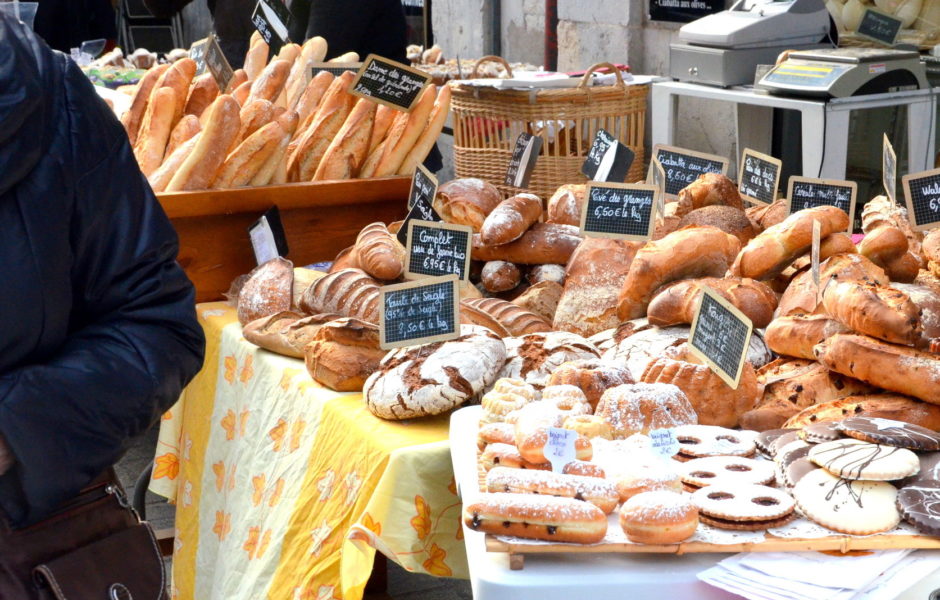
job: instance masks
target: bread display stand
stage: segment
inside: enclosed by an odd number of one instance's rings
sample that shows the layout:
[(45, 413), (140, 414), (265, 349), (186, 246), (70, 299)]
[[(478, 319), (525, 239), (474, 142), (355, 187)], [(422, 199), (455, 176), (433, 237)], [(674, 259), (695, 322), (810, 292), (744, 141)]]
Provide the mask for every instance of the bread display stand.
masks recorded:
[(404, 218), (411, 177), (391, 177), (384, 178), (297, 183), (272, 186), (156, 194), (179, 236), (179, 261), (197, 288), (196, 303), (221, 300), (235, 278), (251, 271), (256, 264), (247, 229), (274, 205), (278, 206), (289, 246), (289, 258), (299, 266), (333, 259), (340, 250), (351, 245), (364, 225), (377, 221), (389, 222)]

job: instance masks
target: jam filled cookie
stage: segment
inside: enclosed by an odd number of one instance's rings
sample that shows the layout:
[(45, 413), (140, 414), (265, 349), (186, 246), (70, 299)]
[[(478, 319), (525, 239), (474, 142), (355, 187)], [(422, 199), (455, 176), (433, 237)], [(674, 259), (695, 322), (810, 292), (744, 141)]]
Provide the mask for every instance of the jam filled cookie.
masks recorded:
[(919, 471), (920, 463), (916, 454), (906, 449), (870, 443), (850, 438), (816, 445), (809, 450), (808, 458), (833, 474), (846, 479), (859, 480), (891, 481), (911, 476)]
[(701, 522), (720, 528), (740, 530), (757, 530), (780, 526), (793, 518), (794, 501), (786, 492), (763, 485), (739, 484), (718, 484), (700, 489), (692, 494), (692, 501), (699, 510)]
[(699, 425), (682, 425), (674, 429), (674, 435), (679, 443), (680, 452), (683, 456), (696, 458), (710, 456), (752, 456), (756, 450), (754, 439), (755, 434), (742, 431), (733, 430), (717, 426)]
[(820, 525), (841, 533), (866, 535), (891, 530), (899, 523), (900, 515), (896, 507), (897, 489), (889, 483), (881, 481), (854, 481), (840, 478), (821, 468), (804, 475), (791, 491), (801, 511), (806, 517)]
[(735, 483), (767, 485), (773, 482), (775, 478), (773, 464), (769, 461), (729, 456), (717, 456), (694, 459), (684, 463), (680, 469), (683, 482), (697, 488), (718, 484), (731, 484)]
[(903, 519), (915, 527), (919, 531), (930, 536), (940, 536), (940, 481), (935, 481), (931, 483), (926, 482), (919, 485), (903, 488), (898, 492), (897, 503)]
[(836, 423), (836, 427), (846, 435), (852, 438), (873, 443), (922, 451), (935, 451), (940, 450), (940, 435), (933, 431), (921, 426), (891, 419), (864, 417), (851, 417)]

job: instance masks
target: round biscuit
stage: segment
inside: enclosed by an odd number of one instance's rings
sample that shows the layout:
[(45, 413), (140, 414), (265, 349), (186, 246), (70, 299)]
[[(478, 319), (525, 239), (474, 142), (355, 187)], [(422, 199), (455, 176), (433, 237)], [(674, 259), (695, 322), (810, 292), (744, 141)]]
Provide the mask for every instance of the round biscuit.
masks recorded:
[(802, 513), (809, 519), (818, 524), (840, 533), (866, 535), (891, 530), (899, 523), (900, 515), (896, 507), (897, 489), (889, 483), (881, 481), (854, 481), (840, 478), (823, 469), (817, 469), (803, 476), (791, 491)]
[(916, 474), (920, 468), (920, 462), (916, 454), (907, 449), (870, 443), (850, 438), (846, 438), (816, 445), (809, 450), (808, 459), (839, 477), (855, 480), (866, 480), (889, 481), (900, 479)]

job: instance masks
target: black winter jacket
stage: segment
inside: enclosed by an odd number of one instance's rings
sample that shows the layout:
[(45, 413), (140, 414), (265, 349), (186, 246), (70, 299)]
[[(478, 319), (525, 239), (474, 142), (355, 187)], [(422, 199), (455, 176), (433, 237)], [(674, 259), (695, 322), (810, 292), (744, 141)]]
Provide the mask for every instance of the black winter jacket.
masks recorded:
[(53, 51), (15, 20), (0, 16), (0, 432), (16, 456), (16, 465), (0, 479), (0, 508), (16, 527), (44, 518), (120, 457), (134, 436), (148, 428), (176, 399), (183, 387), (201, 367), (205, 341), (194, 314), (194, 288), (176, 262), (178, 239), (137, 165), (123, 129), (78, 68), (66, 56)]

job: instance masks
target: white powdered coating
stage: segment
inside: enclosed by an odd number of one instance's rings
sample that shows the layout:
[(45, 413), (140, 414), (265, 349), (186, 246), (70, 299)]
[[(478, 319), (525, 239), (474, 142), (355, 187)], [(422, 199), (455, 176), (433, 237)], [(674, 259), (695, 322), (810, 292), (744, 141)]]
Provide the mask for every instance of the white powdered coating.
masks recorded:
[(483, 180), (478, 178), (462, 178), (453, 180), (441, 185), (444, 189), (439, 191), (454, 195), (470, 192), (480, 192), (486, 190), (489, 184)]
[(285, 271), (292, 268), (291, 263), (283, 259), (276, 259), (256, 267), (249, 276), (238, 295), (238, 311), (239, 319), (243, 324), (261, 317), (270, 315), (280, 311), (289, 309), (291, 300), (291, 279)]
[(671, 384), (653, 383), (637, 383), (617, 386), (604, 392), (595, 412), (610, 424), (615, 437), (621, 438), (655, 429), (670, 428), (685, 424), (696, 423), (697, 416), (684, 393), (677, 387)]
[[(527, 334), (523, 336), (507, 338), (503, 340), (506, 346), (506, 362), (498, 376), (520, 379), (539, 388), (546, 384), (551, 372), (564, 362), (582, 359), (598, 358), (600, 354), (593, 345), (584, 338), (576, 334), (560, 331)], [(530, 356), (523, 356), (523, 352), (528, 352)]]
[(570, 498), (532, 494), (496, 493), (484, 493), (477, 496), (477, 501), (465, 508), (466, 513), (471, 515), (477, 511), (487, 510), (505, 514), (511, 511), (518, 511), (518, 518), (534, 522), (544, 521), (545, 511), (549, 511), (551, 521), (563, 521), (567, 520), (582, 521), (594, 521), (599, 518), (605, 518), (603, 512), (592, 504)]
[(940, 297), (931, 290), (921, 285), (900, 283), (892, 282), (891, 286), (906, 294), (909, 298), (921, 311), (920, 320), (926, 337), (936, 337), (940, 329)]
[(713, 456), (717, 455), (744, 456), (753, 454), (756, 450), (755, 438), (757, 432), (748, 432), (744, 430), (733, 430), (718, 426), (702, 425), (681, 425), (675, 429), (674, 434), (680, 443), (680, 452), (693, 456)]
[(574, 385), (566, 384), (546, 386), (542, 391), (542, 402), (547, 403), (554, 406), (568, 415), (582, 415), (591, 413), (591, 407), (583, 391)]
[(588, 501), (592, 498), (617, 498), (617, 490), (613, 483), (600, 478), (556, 473), (549, 471), (523, 470), (504, 467), (495, 467), (488, 472), (486, 479), (488, 489), (492, 492), (523, 493), (530, 493), (526, 490), (536, 490), (539, 494), (560, 495), (567, 497), (573, 497), (579, 493), (583, 496), (582, 500)]
[(666, 348), (676, 345), (687, 340), (689, 335), (689, 327), (675, 327), (659, 328), (655, 327), (638, 332), (624, 340), (603, 354), (602, 359), (626, 363), (631, 373), (642, 374), (650, 362), (662, 355)]
[(664, 522), (681, 521), (688, 518), (690, 514), (697, 514), (697, 509), (691, 501), (689, 496), (681, 493), (665, 490), (656, 490), (637, 494), (626, 501), (621, 508), (621, 513), (629, 516), (633, 519), (657, 524)]
[(529, 278), (534, 284), (542, 281), (550, 281), (563, 284), (566, 276), (565, 266), (556, 264), (547, 264), (534, 266), (530, 272)]
[(794, 507), (794, 500), (786, 492), (763, 485), (741, 484), (718, 484), (699, 489), (692, 494), (692, 501), (702, 513), (724, 519), (757, 520), (770, 520), (780, 518), (791, 513)]
[(538, 399), (539, 395), (535, 388), (519, 380), (504, 378), (497, 381), (491, 390), (482, 397), (481, 402), (483, 409), (482, 423), (489, 423), (502, 422), (508, 414)]
[(766, 485), (772, 483), (775, 478), (774, 464), (770, 461), (728, 456), (714, 456), (694, 459), (681, 464), (680, 471), (684, 482), (703, 487), (718, 484), (742, 483)]

